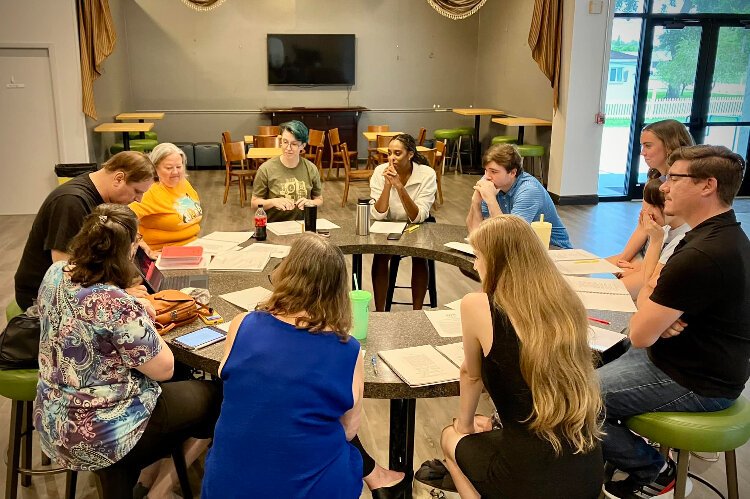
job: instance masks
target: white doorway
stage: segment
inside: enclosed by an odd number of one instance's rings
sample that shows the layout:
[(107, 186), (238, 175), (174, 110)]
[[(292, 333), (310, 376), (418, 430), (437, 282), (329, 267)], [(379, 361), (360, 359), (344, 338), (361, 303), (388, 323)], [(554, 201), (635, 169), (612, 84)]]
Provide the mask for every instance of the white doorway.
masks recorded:
[(0, 121), (0, 215), (36, 213), (49, 192), (57, 185), (54, 167), (59, 161), (58, 133), (56, 120), (54, 95), (49, 49), (44, 47), (36, 48), (0, 48), (0, 108), (2, 112)]

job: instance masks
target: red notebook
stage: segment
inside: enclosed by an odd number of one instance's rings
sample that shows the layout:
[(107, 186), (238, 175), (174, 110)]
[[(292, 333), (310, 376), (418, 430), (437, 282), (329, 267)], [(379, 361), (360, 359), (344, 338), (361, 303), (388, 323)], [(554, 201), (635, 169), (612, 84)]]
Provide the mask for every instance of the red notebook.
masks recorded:
[(165, 246), (162, 250), (162, 260), (179, 260), (186, 263), (191, 262), (199, 263), (203, 255), (203, 248), (200, 246)]

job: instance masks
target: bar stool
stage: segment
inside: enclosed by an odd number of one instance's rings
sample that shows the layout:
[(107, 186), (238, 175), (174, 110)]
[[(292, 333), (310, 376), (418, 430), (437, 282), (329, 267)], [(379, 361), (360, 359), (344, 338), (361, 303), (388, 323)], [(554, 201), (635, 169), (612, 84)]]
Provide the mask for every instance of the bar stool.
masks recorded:
[[(154, 140), (146, 139), (135, 139), (130, 141), (130, 150), (142, 152), (146, 153), (150, 152), (158, 145), (158, 141)], [(109, 152), (113, 155), (120, 152), (124, 150), (124, 147), (122, 143), (115, 143), (110, 146)]]
[[(158, 140), (157, 132), (153, 131), (145, 131), (147, 132), (143, 132), (144, 136), (145, 139), (150, 140)], [(141, 139), (140, 138), (141, 132), (129, 132), (129, 137), (131, 141), (134, 140), (143, 140)]]
[(457, 142), (461, 136), (459, 129), (438, 129), (434, 131), (434, 139), (446, 142), (446, 153), (447, 166), (450, 167), (453, 161), (454, 155), (457, 159), (457, 165), (456, 173), (460, 170), (462, 171), (460, 155), (457, 152)]
[(491, 140), (491, 145), (500, 144), (517, 144), (517, 138), (513, 136), (503, 135), (494, 136)]
[[(543, 185), (546, 185), (546, 176), (543, 165), (543, 159), (545, 152), (544, 146), (532, 144), (522, 144), (517, 146), (518, 151), (524, 162), (525, 162), (526, 158), (532, 158), (531, 163), (531, 173), (541, 181)], [(537, 175), (536, 168), (537, 160), (538, 158), (539, 170)]]
[(460, 134), (457, 146), (459, 157), (462, 152), (462, 146), (466, 138), (468, 138), (468, 146), (464, 152), (469, 155), (469, 162), (471, 165), (474, 151), (474, 135), (475, 129), (472, 127), (460, 127), (455, 130), (458, 130)]
[(678, 450), (677, 467), (677, 475), (673, 499), (684, 499), (687, 479), (688, 476), (706, 485), (721, 497), (721, 493), (711, 484), (702, 478), (688, 472), (690, 452), (724, 452), (728, 495), (729, 499), (739, 499), (735, 450), (745, 444), (750, 438), (750, 401), (741, 395), (733, 405), (721, 411), (696, 413), (682, 412), (656, 412), (643, 414), (629, 418), (626, 422), (627, 427), (638, 434), (660, 445), (662, 454), (666, 455), (670, 449)]
[[(393, 302), (393, 296), (396, 288), (403, 289), (411, 289), (411, 286), (397, 286), (396, 283), (400, 261), (405, 256), (395, 255), (390, 258), (389, 275), (389, 281), (386, 298), (385, 311), (390, 311), (393, 304), (410, 305), (413, 303), (401, 302)], [(433, 308), (437, 307), (437, 296), (436, 279), (435, 264), (434, 260), (427, 259), (428, 277), (427, 287), (429, 299), (429, 306)], [(435, 218), (430, 215), (423, 223), (435, 223)]]

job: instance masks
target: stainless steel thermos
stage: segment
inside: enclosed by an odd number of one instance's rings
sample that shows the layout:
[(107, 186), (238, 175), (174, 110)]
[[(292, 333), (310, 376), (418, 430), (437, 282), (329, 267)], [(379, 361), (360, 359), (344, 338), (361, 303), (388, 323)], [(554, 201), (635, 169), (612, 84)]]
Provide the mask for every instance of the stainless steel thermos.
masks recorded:
[(363, 236), (369, 235), (370, 219), (370, 208), (371, 198), (359, 198), (357, 203), (356, 224), (356, 234)]

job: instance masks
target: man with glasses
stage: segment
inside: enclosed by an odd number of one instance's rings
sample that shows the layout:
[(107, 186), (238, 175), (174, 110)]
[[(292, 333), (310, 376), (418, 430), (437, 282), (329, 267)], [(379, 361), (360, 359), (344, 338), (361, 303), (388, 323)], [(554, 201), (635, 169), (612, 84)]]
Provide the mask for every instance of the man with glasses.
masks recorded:
[[(103, 203), (113, 203), (126, 205), (134, 201), (140, 201), (154, 181), (155, 169), (148, 156), (138, 151), (123, 151), (113, 156), (96, 172), (80, 175), (53, 190), (44, 201), (35, 218), (15, 276), (15, 295), (17, 304), (25, 311), (35, 301), (44, 275), (53, 262), (68, 259), (68, 245), (81, 228), (84, 218), (91, 213), (96, 206)], [(145, 288), (140, 286), (133, 289), (145, 295)]]
[(739, 397), (750, 374), (750, 242), (737, 221), (731, 206), (742, 181), (745, 166), (742, 157), (721, 146), (700, 145), (676, 149), (669, 157), (669, 171), (661, 188), (665, 195), (665, 214), (682, 217), (693, 229), (686, 234), (663, 269), (651, 293), (642, 293), (638, 300), (638, 310), (631, 319), (629, 335), (632, 346), (623, 356), (599, 369), (605, 412), (603, 451), (611, 471), (615, 468), (630, 474), (625, 480), (610, 481), (605, 484), (606, 496), (612, 498), (652, 497), (668, 491), (675, 483), (676, 471), (674, 462), (662, 456), (641, 438), (629, 431), (623, 423), (629, 416), (656, 411), (710, 412), (727, 408)]
[(295, 120), (280, 125), (282, 154), (263, 163), (259, 169), (254, 181), (251, 205), (254, 210), (261, 204), (267, 213), (269, 222), (286, 221), (304, 218), (304, 205), (310, 203), (319, 206), (323, 203), (321, 182), (318, 170), (315, 164), (304, 158), (303, 154), (308, 138), (308, 129), (302, 122)]

